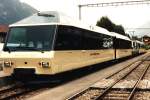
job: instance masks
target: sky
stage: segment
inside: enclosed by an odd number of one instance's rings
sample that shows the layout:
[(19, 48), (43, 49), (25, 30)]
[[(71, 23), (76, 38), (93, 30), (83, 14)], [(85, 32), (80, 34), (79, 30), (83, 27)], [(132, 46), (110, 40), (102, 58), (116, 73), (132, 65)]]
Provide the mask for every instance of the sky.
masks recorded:
[[(116, 24), (123, 25), (121, 26), (125, 27), (127, 33), (128, 33), (131, 35), (138, 35), (139, 37), (145, 35), (149, 35), (150, 37), (150, 4), (145, 4), (141, 5), (128, 5), (113, 7), (112, 6), (108, 7), (83, 7), (81, 10), (81, 20), (87, 23), (95, 25), (97, 21), (98, 20), (103, 16), (107, 16), (110, 20)], [(76, 19), (80, 18), (79, 17), (79, 12), (78, 5), (81, 4), (98, 3), (107, 2), (128, 1), (132, 1), (130, 0), (21, 0), (19, 1), (24, 2), (30, 5), (40, 11), (59, 11), (63, 12), (68, 15)], [(140, 29), (134, 29), (135, 28), (140, 28)], [(144, 28), (146, 29), (141, 29), (142, 28)]]

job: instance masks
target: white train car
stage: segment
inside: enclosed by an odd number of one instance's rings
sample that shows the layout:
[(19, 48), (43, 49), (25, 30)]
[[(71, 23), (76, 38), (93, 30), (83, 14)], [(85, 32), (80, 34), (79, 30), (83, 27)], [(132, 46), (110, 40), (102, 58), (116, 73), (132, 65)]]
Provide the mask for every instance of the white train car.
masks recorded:
[(12, 74), (16, 73), (23, 74), (28, 74), (32, 73), (40, 75), (53, 75), (64, 72), (72, 70), (107, 61), (115, 59), (114, 49), (113, 47), (113, 43), (115, 36), (106, 30), (102, 28), (81, 23), (80, 21), (74, 20), (68, 17), (61, 13), (52, 11), (50, 12), (41, 12), (14, 24), (10, 25), (10, 29), (3, 49), (3, 53), (1, 53), (0, 60), (0, 64), (3, 68), (5, 73), (9, 73)]
[(29, 17), (14, 24), (10, 25), (10, 29), (8, 33), (4, 47), (0, 57), (0, 67), (3, 67), (4, 72), (8, 74), (26, 74), (49, 75), (53, 75), (64, 72), (85, 67), (95, 64), (125, 57), (132, 55), (132, 42), (128, 37), (115, 33), (108, 32), (106, 29), (94, 26), (89, 25), (73, 19), (59, 12), (52, 11), (48, 12), (40, 12)]
[(144, 48), (144, 43), (140, 41), (136, 40), (135, 41), (136, 45), (135, 47), (137, 50), (139, 55), (140, 54), (145, 53), (146, 52)]

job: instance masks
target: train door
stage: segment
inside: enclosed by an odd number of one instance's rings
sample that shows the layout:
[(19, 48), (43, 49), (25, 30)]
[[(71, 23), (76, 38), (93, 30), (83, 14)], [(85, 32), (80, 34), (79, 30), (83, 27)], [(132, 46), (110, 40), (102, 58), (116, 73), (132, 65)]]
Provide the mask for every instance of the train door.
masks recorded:
[(125, 40), (117, 38), (116, 42), (117, 40), (117, 48), (116, 55), (117, 53), (117, 58), (121, 58), (129, 56), (133, 55), (132, 54), (132, 42), (128, 40)]
[(80, 29), (74, 27), (68, 26), (58, 26), (58, 31), (56, 37), (54, 49), (55, 54), (54, 55), (53, 61), (53, 65), (56, 69), (55, 68), (55, 72), (61, 72), (71, 70), (79, 67), (81, 62), (82, 55), (81, 51), (82, 53), (82, 35)]
[(132, 54), (134, 55), (138, 53), (137, 46), (136, 40), (135, 42), (133, 39), (132, 44)]
[(114, 57), (115, 61), (117, 58), (117, 41), (116, 37), (113, 37), (113, 45)]

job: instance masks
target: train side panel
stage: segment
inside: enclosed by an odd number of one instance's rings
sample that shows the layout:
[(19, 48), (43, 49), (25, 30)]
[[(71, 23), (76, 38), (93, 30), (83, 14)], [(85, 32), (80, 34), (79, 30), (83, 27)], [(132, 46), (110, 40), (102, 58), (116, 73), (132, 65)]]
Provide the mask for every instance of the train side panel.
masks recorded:
[(117, 49), (116, 52), (117, 58), (121, 58), (125, 57), (133, 55), (132, 54), (132, 49)]
[(78, 50), (62, 51), (55, 51), (55, 55), (53, 59), (52, 60), (52, 69), (55, 69), (51, 71), (54, 73), (58, 73), (71, 70), (80, 68), (99, 63), (112, 60), (114, 59), (114, 50), (112, 49), (108, 50)]
[(146, 53), (146, 50), (144, 48), (140, 48), (139, 51), (140, 55), (142, 53)]
[(65, 71), (67, 71), (71, 69), (75, 69), (76, 66), (77, 68), (80, 64), (80, 62), (83, 58), (82, 53), (80, 50), (75, 51), (73, 50), (69, 50), (67, 51), (55, 51), (54, 58), (50, 61), (52, 61), (52, 66), (51, 66), (53, 70), (52, 71), (53, 75), (55, 73), (59, 73)]

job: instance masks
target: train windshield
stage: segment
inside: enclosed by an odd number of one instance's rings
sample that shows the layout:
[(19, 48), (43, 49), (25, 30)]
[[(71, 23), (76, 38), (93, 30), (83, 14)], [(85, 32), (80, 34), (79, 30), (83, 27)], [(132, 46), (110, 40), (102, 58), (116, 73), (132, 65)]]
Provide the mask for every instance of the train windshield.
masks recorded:
[(48, 51), (52, 49), (53, 39), (56, 27), (57, 26), (50, 25), (52, 26), (32, 26), (18, 27), (14, 27), (10, 28), (10, 33), (9, 31), (8, 37), (6, 43), (4, 47), (4, 51), (42, 51), (40, 50), (44, 51)]

